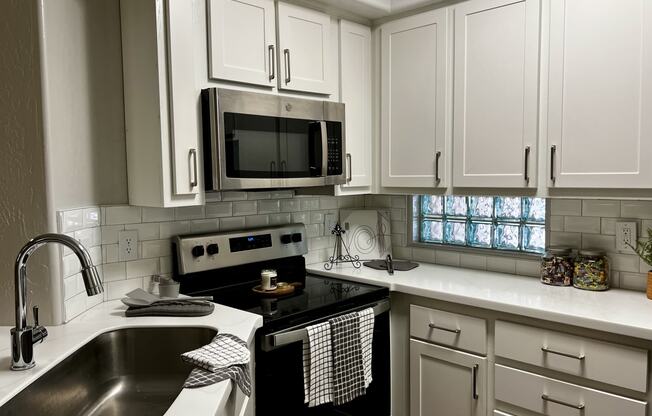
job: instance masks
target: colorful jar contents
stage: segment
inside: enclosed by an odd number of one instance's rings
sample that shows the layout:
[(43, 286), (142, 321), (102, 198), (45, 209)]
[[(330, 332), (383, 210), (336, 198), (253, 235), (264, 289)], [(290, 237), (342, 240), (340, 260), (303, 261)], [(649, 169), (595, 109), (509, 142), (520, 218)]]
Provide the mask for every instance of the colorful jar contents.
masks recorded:
[(573, 280), (573, 286), (580, 289), (602, 291), (609, 289), (609, 264), (605, 253), (601, 251), (591, 250), (581, 250), (578, 257), (575, 262), (575, 268)]
[(542, 257), (541, 266), (541, 282), (545, 284), (559, 286), (571, 286), (573, 283), (574, 267), (572, 252), (570, 248), (558, 247), (556, 248), (550, 247)]

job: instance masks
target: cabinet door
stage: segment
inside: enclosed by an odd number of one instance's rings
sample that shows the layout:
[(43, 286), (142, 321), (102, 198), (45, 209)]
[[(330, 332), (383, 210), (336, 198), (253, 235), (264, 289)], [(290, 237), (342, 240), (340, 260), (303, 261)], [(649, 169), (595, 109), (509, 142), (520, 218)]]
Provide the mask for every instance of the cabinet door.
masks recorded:
[(652, 3), (648, 0), (632, 0), (625, 2), (614, 0), (551, 0), (550, 5), (548, 99), (548, 118), (547, 125), (549, 186), (563, 188), (569, 187), (592, 188), (652, 188), (652, 116), (652, 11)]
[(275, 64), (276, 54), (274, 0), (208, 0), (209, 55), (209, 77), (214, 78), (273, 87), (276, 81)]
[(486, 358), (481, 357), (438, 346), (415, 340), (410, 340), (410, 416), (441, 415), (454, 415), (458, 416), (473, 415), (485, 415), (486, 401)]
[(443, 187), (447, 185), (446, 170), (447, 150), (445, 145), (446, 123), (447, 34), (447, 7), (387, 23), (382, 27), (381, 80), (381, 153), (382, 187)]
[[(194, 60), (194, 41), (192, 28), (195, 23), (192, 3), (178, 0), (167, 0), (167, 56), (169, 95), (170, 139), (172, 166), (171, 172), (173, 179), (173, 195), (179, 195), (200, 194), (200, 175), (203, 170), (200, 165), (202, 161), (199, 146), (200, 137), (199, 122), (199, 89), (196, 82), (194, 68), (191, 64)], [(163, 160), (164, 174), (167, 162)]]
[(470, 0), (454, 7), (455, 32), (454, 43), (454, 136), (453, 185), (463, 187), (536, 187), (539, 33), (539, 0)]
[(371, 32), (369, 27), (342, 20), (340, 24), (340, 46), (341, 100), (345, 105), (346, 162), (347, 182), (342, 188), (367, 187), (371, 186), (372, 154), (371, 113)]
[(330, 45), (330, 16), (317, 11), (285, 3), (278, 2), (278, 11), (279, 59), (280, 60), (279, 89), (327, 94), (333, 93), (333, 87), (329, 67)]

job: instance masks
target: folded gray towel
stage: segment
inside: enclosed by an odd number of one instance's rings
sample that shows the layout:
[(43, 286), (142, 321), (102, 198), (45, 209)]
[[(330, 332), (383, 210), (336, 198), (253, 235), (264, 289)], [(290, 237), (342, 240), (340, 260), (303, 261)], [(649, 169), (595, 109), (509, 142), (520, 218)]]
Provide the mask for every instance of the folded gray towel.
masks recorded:
[(202, 302), (197, 301), (192, 303), (184, 303), (156, 304), (151, 306), (137, 307), (130, 306), (125, 312), (125, 316), (130, 317), (155, 316), (168, 316), (189, 317), (193, 317), (210, 315), (214, 309), (214, 304), (210, 302)]

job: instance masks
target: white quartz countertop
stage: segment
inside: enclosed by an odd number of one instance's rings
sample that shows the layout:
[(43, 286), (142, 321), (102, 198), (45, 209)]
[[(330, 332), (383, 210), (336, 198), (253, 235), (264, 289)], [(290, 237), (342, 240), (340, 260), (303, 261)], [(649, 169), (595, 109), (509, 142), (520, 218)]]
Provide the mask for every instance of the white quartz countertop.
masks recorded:
[(387, 272), (364, 267), (356, 269), (351, 265), (337, 265), (330, 271), (325, 270), (322, 262), (307, 266), (309, 273), (388, 287), (393, 291), (445, 301), (556, 322), (638, 338), (652, 340), (652, 300), (647, 299), (645, 293), (618, 289), (613, 289), (603, 292), (591, 292), (568, 287), (557, 287), (541, 284), (537, 278), (459, 268), (423, 263), (411, 271), (396, 272), (390, 277)]
[[(206, 327), (237, 336), (249, 343), (253, 339), (256, 329), (263, 325), (261, 316), (216, 304), (214, 312), (210, 315), (202, 317), (125, 317), (124, 312), (126, 308), (120, 301), (110, 301), (98, 305), (63, 325), (47, 327), (49, 335), (43, 343), (35, 345), (34, 351), (36, 366), (32, 369), (24, 371), (10, 371), (11, 357), (9, 327), (0, 327), (0, 406), (6, 402), (39, 377), (96, 336), (109, 331), (123, 328), (144, 327)], [(228, 380), (209, 386), (192, 389), (183, 389), (165, 415), (214, 415), (219, 413), (224, 407), (234, 386), (232, 381)]]

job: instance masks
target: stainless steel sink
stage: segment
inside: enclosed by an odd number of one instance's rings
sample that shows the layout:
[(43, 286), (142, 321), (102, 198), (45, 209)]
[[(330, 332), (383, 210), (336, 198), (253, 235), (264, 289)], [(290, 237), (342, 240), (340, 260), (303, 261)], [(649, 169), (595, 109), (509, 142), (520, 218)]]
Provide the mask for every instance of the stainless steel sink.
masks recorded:
[(204, 345), (211, 341), (216, 332), (206, 328), (171, 327), (167, 328), (133, 328), (116, 330), (99, 335), (46, 373), (0, 408), (0, 415), (63, 415), (67, 416), (80, 415), (163, 415), (182, 389), (183, 384), (192, 367), (181, 361), (179, 354)]

